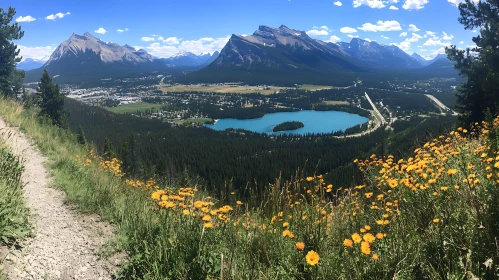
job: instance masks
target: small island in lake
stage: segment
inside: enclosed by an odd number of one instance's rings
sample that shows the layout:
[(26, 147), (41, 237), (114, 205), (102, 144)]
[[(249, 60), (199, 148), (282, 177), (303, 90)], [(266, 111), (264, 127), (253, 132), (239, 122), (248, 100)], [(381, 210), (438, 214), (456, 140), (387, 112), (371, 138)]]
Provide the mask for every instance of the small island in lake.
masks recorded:
[(278, 125), (273, 128), (273, 132), (278, 132), (282, 131), (295, 130), (304, 127), (304, 125), (302, 122), (296, 121), (286, 121), (288, 122), (284, 122)]

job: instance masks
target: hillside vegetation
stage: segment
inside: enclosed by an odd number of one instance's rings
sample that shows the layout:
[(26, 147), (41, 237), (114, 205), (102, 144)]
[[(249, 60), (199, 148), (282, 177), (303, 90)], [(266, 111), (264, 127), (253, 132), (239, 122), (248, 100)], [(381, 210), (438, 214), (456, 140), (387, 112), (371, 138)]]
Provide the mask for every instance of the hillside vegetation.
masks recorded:
[[(17, 241), (30, 233), (30, 229), (28, 225), (28, 211), (24, 203), (22, 186), (20, 178), (23, 171), (23, 166), (20, 160), (7, 150), (0, 139), (0, 244), (10, 246), (15, 245)], [(0, 259), (0, 279), (5, 279), (2, 275), (2, 265), (3, 259)]]
[(25, 130), (51, 160), (56, 184), (68, 193), (68, 199), (83, 211), (97, 213), (117, 226), (118, 236), (110, 245), (110, 250), (123, 250), (129, 256), (117, 278), (126, 279), (419, 279), (460, 279), (473, 278), (496, 279), (499, 275), (499, 248), (497, 244), (499, 233), (499, 193), (497, 187), (499, 160), (495, 138), (498, 133), (499, 119), (491, 126), (483, 124), (472, 131), (459, 129), (425, 144), (408, 159), (375, 156), (355, 161), (364, 175), (364, 183), (351, 188), (330, 185), (317, 173), (285, 182), (279, 179), (266, 189), (260, 204), (250, 208), (246, 201), (238, 201), (235, 195), (223, 204), (205, 191), (187, 183), (173, 186), (159, 186), (153, 178), (144, 182), (130, 179), (122, 172), (119, 160), (102, 158), (90, 149), (78, 144), (75, 137), (66, 131), (40, 122), (33, 111), (25, 111), (15, 103), (3, 99), (0, 103), (0, 116)]

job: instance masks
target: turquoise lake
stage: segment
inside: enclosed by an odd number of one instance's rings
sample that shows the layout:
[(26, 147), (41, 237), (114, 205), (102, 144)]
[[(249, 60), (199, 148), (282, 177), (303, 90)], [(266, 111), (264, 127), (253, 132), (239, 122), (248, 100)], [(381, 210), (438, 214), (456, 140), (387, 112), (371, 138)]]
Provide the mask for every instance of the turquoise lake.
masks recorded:
[[(259, 133), (264, 133), (276, 135), (282, 134), (305, 135), (311, 133), (329, 133), (349, 128), (367, 122), (368, 119), (359, 115), (338, 111), (320, 111), (302, 110), (304, 111), (270, 113), (263, 116), (263, 118), (242, 120), (228, 118), (219, 120), (214, 125), (206, 124), (205, 126), (215, 130), (224, 130), (229, 128), (238, 129), (243, 129)], [(298, 121), (303, 123), (304, 127), (295, 130), (280, 132), (273, 132), (272, 129), (277, 125), (287, 121)]]

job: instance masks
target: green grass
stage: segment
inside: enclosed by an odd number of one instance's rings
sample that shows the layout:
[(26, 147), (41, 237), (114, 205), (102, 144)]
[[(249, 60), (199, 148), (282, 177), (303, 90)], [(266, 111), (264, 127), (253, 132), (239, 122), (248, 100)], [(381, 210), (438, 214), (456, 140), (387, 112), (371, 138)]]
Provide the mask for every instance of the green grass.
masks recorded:
[(323, 101), (322, 104), (327, 105), (349, 105), (349, 102), (345, 101), (334, 101), (331, 100), (327, 101)]
[(138, 102), (136, 103), (128, 104), (115, 107), (111, 107), (105, 108), (108, 110), (112, 112), (121, 114), (128, 113), (134, 113), (138, 111), (153, 110), (159, 110), (161, 107), (168, 106), (164, 104), (154, 104), (142, 102)]
[(315, 91), (320, 90), (324, 90), (334, 88), (331, 86), (319, 85), (307, 84), (303, 84), (301, 88), (301, 89), (306, 90)]
[[(443, 137), (416, 151), (411, 159), (402, 160), (372, 156), (370, 160), (358, 162), (365, 175), (366, 184), (345, 190), (330, 186), (319, 176), (297, 176), (296, 180), (285, 182), (278, 179), (275, 184), (268, 186), (256, 207), (236, 206), (236, 195), (228, 200), (234, 209), (229, 216), (231, 222), (225, 223), (215, 210), (223, 205), (216, 201), (204, 209), (190, 208), (191, 201), (207, 200), (205, 192), (200, 191), (192, 197), (178, 194), (178, 187), (193, 187), (188, 184), (180, 186), (162, 186), (168, 193), (161, 195), (129, 186), (99, 167), (96, 161), (68, 132), (40, 123), (33, 112), (24, 112), (13, 102), (2, 100), (0, 104), (0, 115), (8, 121), (21, 127), (37, 144), (42, 152), (49, 157), (56, 185), (66, 192), (69, 201), (84, 212), (96, 213), (116, 226), (116, 250), (124, 250), (129, 258), (122, 264), (118, 279), (367, 279), (499, 279), (499, 196), (496, 170), (499, 163), (496, 145), (490, 145), (486, 136), (470, 139), (464, 131)], [(307, 264), (305, 255), (313, 250), (319, 254), (320, 260), (315, 267)], [(200, 215), (210, 215), (214, 228), (204, 227)], [(76, 159), (75, 154), (90, 159), (93, 163), (86, 165)], [(357, 238), (358, 233), (361, 240), (350, 247), (348, 240)], [(296, 242), (304, 242), (304, 251), (295, 248)], [(183, 213), (181, 203), (186, 205), (189, 215)], [(372, 243), (363, 243), (364, 254), (361, 249), (362, 237)], [(375, 241), (367, 234), (382, 235)], [(492, 134), (499, 134), (497, 126)], [(185, 200), (179, 203), (177, 196)]]
[(207, 122), (213, 122), (213, 119), (211, 118), (191, 118), (184, 120), (184, 124), (192, 123), (193, 124), (203, 124)]
[(214, 84), (209, 86), (197, 85), (176, 85), (167, 87), (163, 87), (160, 89), (164, 92), (207, 92), (224, 93), (231, 94), (229, 93), (241, 94), (245, 94), (260, 93), (265, 95), (268, 94), (273, 94), (277, 91), (283, 90), (287, 88), (283, 87), (271, 86), (267, 89), (262, 87), (243, 85), (232, 86), (228, 85), (220, 85)]
[[(0, 142), (0, 245), (4, 245), (11, 246), (16, 244), (18, 240), (23, 238), (30, 233), (30, 228), (28, 222), (28, 210), (24, 202), (22, 184), (20, 178), (23, 171), (23, 166), (20, 160), (16, 157)], [(0, 259), (0, 279), (6, 279), (2, 274), (2, 259)]]

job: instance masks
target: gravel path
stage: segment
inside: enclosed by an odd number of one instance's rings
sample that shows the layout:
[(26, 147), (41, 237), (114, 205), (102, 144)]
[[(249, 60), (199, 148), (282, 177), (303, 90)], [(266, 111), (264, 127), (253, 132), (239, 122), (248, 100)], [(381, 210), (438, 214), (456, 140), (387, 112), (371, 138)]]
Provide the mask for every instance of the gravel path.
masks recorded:
[(21, 177), (25, 185), (24, 193), (25, 201), (31, 212), (30, 222), (34, 229), (33, 237), (23, 242), (20, 250), (12, 250), (5, 258), (5, 272), (11, 280), (24, 279), (111, 279), (111, 275), (117, 267), (109, 261), (100, 259), (97, 254), (108, 236), (112, 234), (112, 227), (108, 224), (99, 221), (97, 216), (83, 216), (70, 209), (65, 202), (65, 195), (62, 191), (50, 188), (51, 182), (50, 174), (45, 166), (47, 159), (38, 152), (17, 127), (9, 127), (4, 121), (0, 120), (0, 138), (4, 140), (11, 149), (13, 153), (22, 158), (26, 169)]

